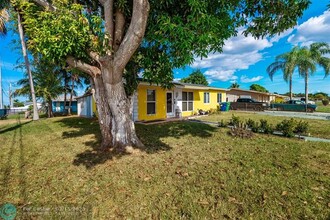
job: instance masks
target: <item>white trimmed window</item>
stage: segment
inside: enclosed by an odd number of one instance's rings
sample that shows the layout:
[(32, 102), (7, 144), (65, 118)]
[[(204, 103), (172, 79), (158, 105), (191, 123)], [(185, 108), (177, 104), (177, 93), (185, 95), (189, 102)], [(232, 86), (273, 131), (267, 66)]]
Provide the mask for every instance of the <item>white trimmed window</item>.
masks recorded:
[(147, 114), (149, 115), (156, 114), (156, 91), (154, 90), (149, 90), (148, 88), (147, 93)]
[(193, 111), (193, 92), (182, 92), (182, 111)]
[(217, 103), (221, 103), (222, 101), (222, 93), (217, 93)]
[(210, 96), (209, 92), (204, 92), (204, 103), (206, 104), (210, 103)]

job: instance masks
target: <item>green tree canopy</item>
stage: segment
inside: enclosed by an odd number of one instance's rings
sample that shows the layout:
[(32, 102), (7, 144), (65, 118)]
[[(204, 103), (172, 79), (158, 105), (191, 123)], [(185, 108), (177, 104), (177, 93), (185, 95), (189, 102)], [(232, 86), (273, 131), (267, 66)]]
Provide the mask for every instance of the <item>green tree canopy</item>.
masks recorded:
[(236, 35), (239, 27), (245, 27), (244, 33), (258, 38), (280, 33), (296, 24), (296, 20), (301, 16), (310, 3), (310, 0), (302, 0), (254, 1), (246, 0), (230, 1), (226, 0), (212, 1), (188, 0), (107, 0), (92, 1), (82, 0), (55, 0), (51, 1), (41, 0), (34, 0), (26, 1), (12, 0), (13, 4), (23, 13), (25, 28), (29, 39), (28, 44), (33, 53), (40, 53), (46, 58), (54, 62), (64, 62), (90, 75), (95, 94), (101, 131), (103, 139), (102, 146), (121, 148), (128, 146), (142, 145), (136, 134), (130, 111), (131, 96), (137, 85), (137, 73), (142, 72), (145, 79), (168, 88), (173, 78), (172, 70), (192, 63), (196, 57), (207, 57), (210, 52), (221, 52), (226, 39)]
[(268, 90), (264, 87), (258, 84), (253, 84), (250, 86), (250, 90), (262, 92), (268, 93)]
[[(33, 77), (33, 81), (35, 89), (35, 93), (36, 97), (44, 100), (48, 105), (48, 117), (52, 117), (52, 99), (56, 98), (64, 92), (64, 89), (62, 83), (62, 76), (58, 73), (62, 70), (58, 66), (48, 63), (43, 60), (36, 60), (34, 63), (34, 69), (35, 69), (32, 73)], [(18, 84), (22, 87), (15, 91), (14, 95), (24, 95), (29, 97), (31, 96), (30, 89), (30, 85), (29, 80), (27, 75), (26, 78), (19, 80)]]
[(197, 84), (208, 86), (209, 83), (208, 82), (205, 76), (201, 71), (201, 70), (198, 69), (198, 70), (193, 71), (188, 77), (184, 78), (183, 77), (180, 81), (184, 83), (188, 83)]

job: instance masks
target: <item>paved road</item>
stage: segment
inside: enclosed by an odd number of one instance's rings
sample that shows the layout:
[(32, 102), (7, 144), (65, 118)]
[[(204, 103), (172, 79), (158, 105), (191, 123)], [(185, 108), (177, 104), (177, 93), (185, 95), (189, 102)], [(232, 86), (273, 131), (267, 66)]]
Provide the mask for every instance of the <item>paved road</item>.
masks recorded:
[(316, 112), (312, 113), (298, 112), (280, 111), (266, 111), (262, 112), (256, 112), (259, 114), (277, 116), (295, 117), (301, 118), (314, 119), (325, 120), (329, 120), (330, 122), (330, 113), (324, 113)]

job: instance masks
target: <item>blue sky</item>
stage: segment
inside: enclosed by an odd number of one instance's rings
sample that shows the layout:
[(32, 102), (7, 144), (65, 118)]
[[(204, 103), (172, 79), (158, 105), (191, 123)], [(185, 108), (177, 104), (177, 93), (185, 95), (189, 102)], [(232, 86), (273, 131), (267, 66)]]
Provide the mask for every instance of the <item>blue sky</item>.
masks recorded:
[[(200, 68), (212, 86), (227, 88), (235, 81), (244, 89), (248, 89), (251, 84), (256, 83), (261, 85), (271, 92), (285, 93), (288, 92), (289, 86), (283, 79), (282, 73), (278, 72), (274, 77), (273, 81), (271, 81), (266, 71), (267, 66), (275, 61), (275, 57), (280, 54), (287, 52), (295, 45), (308, 45), (314, 42), (326, 42), (330, 44), (330, 13), (327, 8), (328, 1), (319, 1), (315, 0), (304, 13), (303, 17), (299, 19), (297, 25), (293, 28), (279, 35), (269, 38), (261, 39), (257, 40), (250, 36), (245, 37), (240, 34), (244, 29), (239, 30), (238, 36), (231, 38), (227, 40), (222, 53), (209, 54), (209, 57), (205, 59), (196, 59), (192, 65), (184, 69), (175, 70), (174, 78), (179, 79), (185, 77), (195, 69)], [(325, 92), (330, 94), (330, 76), (324, 79), (324, 71), (320, 67), (310, 79), (309, 88), (310, 94), (320, 91)], [(293, 78), (293, 93), (304, 93), (304, 80), (295, 72)]]
[[(276, 56), (280, 54), (288, 51), (295, 45), (308, 45), (314, 42), (326, 42), (330, 44), (330, 11), (327, 11), (327, 7), (328, 1), (321, 0), (313, 0), (311, 5), (304, 13), (303, 17), (299, 19), (297, 25), (293, 28), (271, 38), (259, 39), (255, 39), (251, 36), (245, 37), (240, 34), (244, 29), (239, 30), (238, 36), (231, 38), (227, 40), (222, 53), (209, 54), (208, 58), (201, 60), (197, 58), (192, 65), (182, 69), (178, 69), (174, 70), (174, 79), (180, 79), (187, 76), (195, 69), (200, 68), (205, 75), (212, 86), (227, 88), (235, 81), (244, 89), (248, 89), (251, 84), (256, 83), (262, 85), (271, 92), (283, 93), (288, 92), (288, 84), (284, 82), (282, 73), (278, 72), (271, 81), (266, 72), (267, 66), (274, 61)], [(14, 46), (11, 41), (19, 37), (10, 31), (7, 37), (0, 38), (0, 60), (2, 68), (3, 83), (3, 87), (5, 91), (4, 98), (4, 104), (9, 104), (8, 95), (9, 83), (14, 83), (23, 77), (23, 71), (15, 68), (17, 60), (22, 60), (20, 50), (13, 50)], [(321, 91), (330, 94), (330, 77), (324, 78), (324, 71), (319, 67), (317, 71), (310, 79), (309, 88), (309, 92), (313, 93)], [(304, 80), (295, 73), (293, 79), (293, 93), (304, 93)], [(79, 96), (83, 93), (85, 89), (80, 89)], [(23, 97), (19, 99), (25, 100)]]

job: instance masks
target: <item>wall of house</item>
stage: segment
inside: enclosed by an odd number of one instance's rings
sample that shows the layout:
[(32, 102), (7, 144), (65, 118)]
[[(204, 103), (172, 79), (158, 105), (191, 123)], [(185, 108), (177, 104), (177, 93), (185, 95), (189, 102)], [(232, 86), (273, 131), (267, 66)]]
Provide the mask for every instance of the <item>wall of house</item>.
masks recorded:
[(84, 117), (93, 117), (92, 98), (92, 96), (87, 96), (85, 97), (79, 98), (77, 102), (78, 102), (78, 115)]
[[(160, 87), (159, 86), (145, 85), (141, 85), (141, 83), (138, 87), (138, 120), (142, 121), (143, 120), (153, 120), (166, 119), (166, 91)], [(155, 90), (156, 94), (156, 109), (155, 114), (149, 115), (147, 113), (147, 90), (150, 89)]]
[(253, 93), (248, 91), (228, 91), (227, 94), (228, 100), (226, 101), (231, 102), (236, 102), (237, 99), (243, 96), (246, 97), (252, 97), (250, 98), (257, 100), (255, 101), (266, 102), (270, 102), (270, 95), (266, 94)]
[[(65, 110), (64, 101), (52, 101), (52, 106), (53, 112), (65, 112)], [(70, 112), (74, 113), (77, 113), (77, 101), (72, 101), (71, 105), (72, 111)], [(67, 102), (69, 102), (68, 100)]]
[[(212, 109), (218, 109), (219, 105), (219, 104), (217, 101), (217, 94), (220, 93), (222, 94), (222, 98), (221, 102), (225, 102), (226, 100), (226, 93), (225, 91), (213, 90), (188, 90), (184, 89), (181, 91), (188, 92), (193, 92), (194, 94), (194, 100), (193, 107), (193, 111), (183, 111), (182, 114), (183, 117), (186, 117), (194, 115), (198, 111), (196, 110), (201, 109), (205, 111)], [(204, 103), (204, 92), (208, 92), (210, 95), (210, 102), (208, 103)]]
[(96, 118), (98, 115), (96, 103), (94, 99), (94, 97), (92, 97), (92, 111), (94, 115), (95, 113)]
[[(91, 95), (89, 96), (88, 96), (80, 98), (77, 99), (78, 105), (78, 115), (84, 117), (97, 117), (98, 115), (96, 103), (93, 96)], [(90, 108), (89, 110), (86, 108)]]
[(284, 97), (282, 97), (276, 96), (274, 102), (277, 103), (281, 103), (285, 102), (285, 101)]

